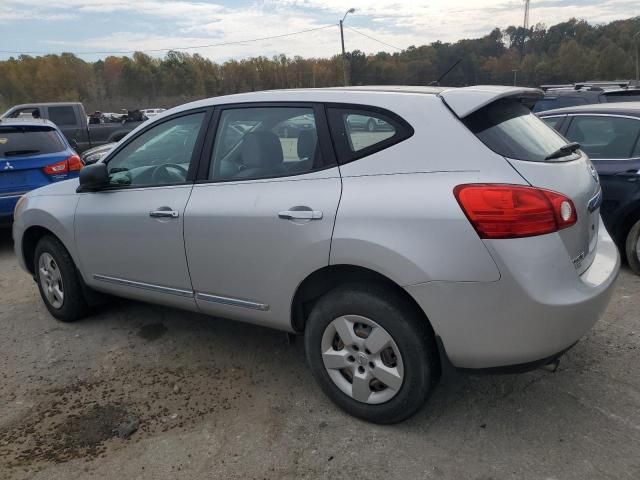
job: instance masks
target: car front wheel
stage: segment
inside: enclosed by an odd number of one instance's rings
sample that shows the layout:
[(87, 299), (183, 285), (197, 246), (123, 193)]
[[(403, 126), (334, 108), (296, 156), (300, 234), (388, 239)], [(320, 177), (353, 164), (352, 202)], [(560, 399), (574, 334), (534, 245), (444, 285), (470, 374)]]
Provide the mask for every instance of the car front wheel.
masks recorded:
[(37, 244), (34, 256), (35, 276), (41, 296), (48, 310), (57, 319), (66, 322), (70, 322), (80, 319), (86, 314), (87, 306), (73, 261), (62, 243), (53, 236), (45, 236)]
[(378, 285), (352, 285), (340, 287), (326, 294), (317, 302), (308, 319), (305, 331), (305, 351), (311, 371), (325, 393), (339, 406), (352, 415), (377, 423), (387, 424), (399, 422), (411, 416), (421, 408), (431, 391), (436, 377), (436, 350), (432, 335), (425, 324), (425, 320), (403, 296)]

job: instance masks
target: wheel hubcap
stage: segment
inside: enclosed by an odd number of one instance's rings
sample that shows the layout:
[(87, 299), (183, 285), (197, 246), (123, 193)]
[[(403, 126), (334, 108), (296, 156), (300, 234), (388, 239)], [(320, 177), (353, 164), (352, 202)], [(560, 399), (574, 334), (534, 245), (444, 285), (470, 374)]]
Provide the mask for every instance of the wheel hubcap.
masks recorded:
[(64, 290), (62, 276), (57, 264), (54, 259), (49, 253), (45, 252), (40, 257), (38, 263), (40, 284), (45, 295), (46, 299), (51, 306), (57, 309), (61, 308), (64, 301)]
[(639, 238), (636, 243), (636, 249), (635, 247), (636, 252), (636, 256), (640, 259), (640, 238)]
[(391, 335), (381, 326), (368, 318), (356, 315), (345, 315), (335, 319), (326, 327), (321, 344), (322, 357), (325, 368), (331, 379), (340, 390), (357, 401), (369, 404), (379, 404), (391, 400), (401, 388), (404, 376), (404, 368), (401, 354)]

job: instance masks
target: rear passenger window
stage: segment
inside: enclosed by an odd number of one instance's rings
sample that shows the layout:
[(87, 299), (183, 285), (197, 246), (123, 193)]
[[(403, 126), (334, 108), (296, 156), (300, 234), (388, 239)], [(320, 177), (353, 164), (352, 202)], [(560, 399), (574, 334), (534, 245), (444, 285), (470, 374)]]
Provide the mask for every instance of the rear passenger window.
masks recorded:
[(640, 136), (636, 141), (636, 145), (632, 154), (632, 158), (640, 158)]
[(331, 131), (337, 148), (340, 162), (345, 163), (371, 154), (398, 143), (410, 137), (413, 133), (412, 127), (397, 115), (376, 108), (371, 110), (366, 109), (330, 107), (328, 111)]
[(209, 179), (214, 181), (247, 180), (262, 178), (281, 177), (304, 174), (324, 167), (325, 163), (322, 157), (314, 109), (309, 107), (246, 107), (225, 109), (221, 112), (209, 171)]
[(580, 143), (583, 150), (593, 159), (623, 159), (630, 158), (640, 132), (640, 121), (627, 118), (608, 116), (575, 116), (572, 121), (567, 132), (567, 138), (572, 141)]
[(73, 107), (69, 106), (61, 106), (57, 107), (49, 107), (48, 110), (49, 120), (59, 126), (71, 125), (75, 125), (77, 123)]
[(560, 117), (552, 117), (542, 118), (545, 124), (546, 124), (550, 127), (555, 128), (553, 129), (558, 130), (558, 127), (561, 122), (564, 118), (564, 116)]

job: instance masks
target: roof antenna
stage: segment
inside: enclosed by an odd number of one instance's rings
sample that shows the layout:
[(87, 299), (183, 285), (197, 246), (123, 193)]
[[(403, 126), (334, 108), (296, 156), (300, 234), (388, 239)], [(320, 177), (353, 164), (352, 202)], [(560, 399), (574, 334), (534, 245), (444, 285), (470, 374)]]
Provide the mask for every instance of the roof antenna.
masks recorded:
[(440, 86), (440, 84), (441, 80), (453, 70), (456, 66), (462, 62), (463, 58), (460, 58), (447, 70), (436, 80), (429, 83), (428, 86)]

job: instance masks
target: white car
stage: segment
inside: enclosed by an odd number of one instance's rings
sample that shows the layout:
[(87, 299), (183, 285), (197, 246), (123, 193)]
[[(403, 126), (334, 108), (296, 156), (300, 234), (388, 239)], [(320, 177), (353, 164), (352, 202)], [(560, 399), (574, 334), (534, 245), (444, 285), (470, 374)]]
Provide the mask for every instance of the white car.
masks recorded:
[[(419, 410), (435, 385), (444, 361), (464, 370), (519, 371), (554, 361), (588, 331), (607, 307), (619, 268), (619, 253), (599, 218), (601, 192), (598, 177), (587, 156), (530, 112), (542, 91), (511, 87), (430, 88), (426, 87), (369, 87), (258, 92), (212, 98), (184, 105), (139, 126), (101, 160), (80, 170), (80, 178), (54, 184), (28, 193), (16, 206), (13, 233), (17, 258), (38, 283), (44, 303), (53, 316), (67, 322), (85, 316), (96, 291), (201, 312), (216, 317), (226, 317), (303, 335), (310, 370), (326, 394), (349, 413), (379, 423), (399, 422)], [(388, 126), (383, 130), (351, 129), (350, 116), (367, 117)], [(282, 126), (304, 115), (311, 126), (285, 137)]]
[(144, 109), (140, 110), (146, 117), (151, 118), (158, 115), (163, 112), (167, 110), (163, 108), (152, 108), (150, 109)]

